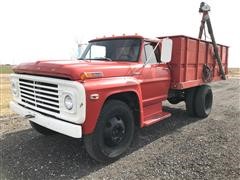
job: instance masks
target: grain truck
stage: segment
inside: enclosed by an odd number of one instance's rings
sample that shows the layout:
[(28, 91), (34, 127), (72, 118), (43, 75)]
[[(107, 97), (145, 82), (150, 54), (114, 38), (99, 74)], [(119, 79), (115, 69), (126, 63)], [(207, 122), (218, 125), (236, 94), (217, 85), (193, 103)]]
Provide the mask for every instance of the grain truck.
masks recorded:
[[(51, 135), (59, 133), (75, 138), (83, 138), (87, 152), (95, 160), (103, 162), (115, 160), (125, 153), (132, 142), (134, 134), (136, 128), (143, 128), (163, 120), (171, 116), (171, 112), (163, 111), (163, 102), (167, 100), (174, 105), (182, 101), (186, 102), (186, 110), (191, 117), (206, 118), (211, 112), (213, 100), (213, 94), (209, 83), (226, 78), (228, 62), (228, 47), (214, 42), (182, 35), (148, 38), (135, 34), (97, 38), (90, 41), (80, 58), (73, 60), (41, 60), (36, 62), (20, 64), (14, 68), (14, 72), (11, 76), (11, 83), (13, 99), (10, 103), (11, 109), (27, 119), (35, 130), (45, 135)], [(204, 9), (204, 16), (208, 12)], [(200, 30), (204, 27), (202, 23)]]

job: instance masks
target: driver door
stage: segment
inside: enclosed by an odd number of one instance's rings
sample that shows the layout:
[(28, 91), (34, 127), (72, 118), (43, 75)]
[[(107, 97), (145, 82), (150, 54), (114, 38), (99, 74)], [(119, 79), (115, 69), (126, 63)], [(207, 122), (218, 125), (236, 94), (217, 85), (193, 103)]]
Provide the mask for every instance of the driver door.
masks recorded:
[(143, 108), (145, 109), (144, 116), (152, 115), (155, 111), (157, 112), (162, 111), (162, 101), (167, 99), (170, 82), (170, 72), (168, 68), (167, 64), (161, 63), (160, 60), (160, 48), (158, 47), (153, 51), (157, 43), (153, 42), (145, 42), (144, 45), (142, 60), (145, 64), (147, 60), (148, 61), (142, 72), (142, 78), (141, 87), (143, 103)]

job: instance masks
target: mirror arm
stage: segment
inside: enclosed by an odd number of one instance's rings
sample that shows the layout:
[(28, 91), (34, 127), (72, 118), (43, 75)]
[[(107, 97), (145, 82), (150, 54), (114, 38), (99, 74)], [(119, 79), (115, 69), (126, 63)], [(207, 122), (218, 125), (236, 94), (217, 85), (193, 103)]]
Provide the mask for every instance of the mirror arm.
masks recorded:
[(162, 39), (160, 39), (154, 48), (152, 52), (148, 58), (147, 59), (143, 66), (144, 68), (146, 66), (148, 62), (151, 58), (153, 54), (159, 45), (162, 41)]

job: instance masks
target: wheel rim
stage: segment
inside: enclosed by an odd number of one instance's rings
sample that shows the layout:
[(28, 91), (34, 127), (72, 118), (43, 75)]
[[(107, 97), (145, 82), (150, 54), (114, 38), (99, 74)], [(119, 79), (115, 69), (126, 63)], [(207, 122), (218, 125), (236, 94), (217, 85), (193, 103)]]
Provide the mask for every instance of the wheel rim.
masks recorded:
[(104, 144), (110, 147), (114, 147), (119, 145), (123, 140), (126, 134), (126, 129), (123, 119), (119, 117), (114, 117), (112, 118), (106, 122), (104, 129)]

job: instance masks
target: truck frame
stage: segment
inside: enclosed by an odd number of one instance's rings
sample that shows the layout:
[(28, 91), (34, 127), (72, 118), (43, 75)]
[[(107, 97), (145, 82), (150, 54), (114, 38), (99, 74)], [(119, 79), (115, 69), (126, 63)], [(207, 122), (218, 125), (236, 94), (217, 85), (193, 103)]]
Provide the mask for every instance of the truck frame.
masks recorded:
[[(100, 162), (112, 161), (124, 154), (133, 140), (134, 132), (137, 127), (144, 127), (154, 124), (171, 116), (171, 112), (164, 112), (162, 106), (163, 101), (168, 100), (171, 104), (176, 104), (182, 101), (186, 102), (186, 110), (193, 117), (206, 118), (210, 113), (212, 108), (213, 96), (211, 88), (208, 83), (220, 80), (227, 74), (228, 58), (228, 47), (226, 46), (199, 39), (181, 35), (177, 36), (159, 37), (151, 39), (138, 35), (125, 35), (99, 38), (91, 40), (80, 58), (76, 60), (61, 60), (53, 61), (43, 60), (32, 63), (20, 64), (14, 68), (14, 72), (11, 76), (11, 82), (13, 99), (10, 103), (11, 109), (29, 120), (33, 128), (44, 135), (51, 135), (59, 133), (75, 138), (83, 138), (87, 151), (91, 157)], [(216, 50), (219, 55), (216, 57)], [(216, 59), (220, 59), (220, 64)]]

